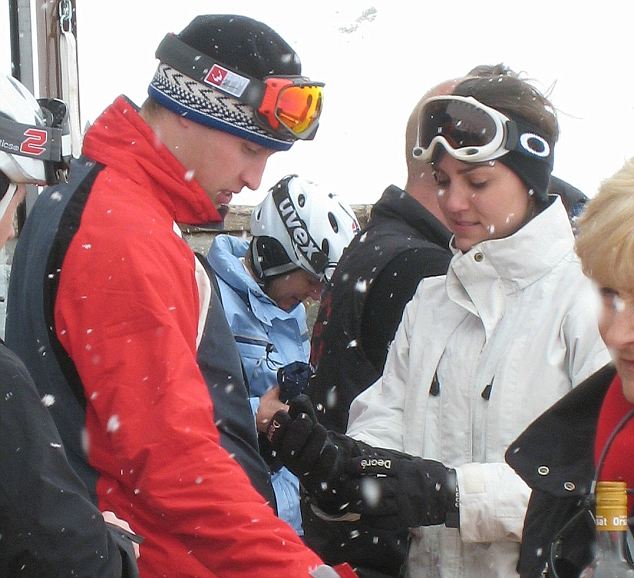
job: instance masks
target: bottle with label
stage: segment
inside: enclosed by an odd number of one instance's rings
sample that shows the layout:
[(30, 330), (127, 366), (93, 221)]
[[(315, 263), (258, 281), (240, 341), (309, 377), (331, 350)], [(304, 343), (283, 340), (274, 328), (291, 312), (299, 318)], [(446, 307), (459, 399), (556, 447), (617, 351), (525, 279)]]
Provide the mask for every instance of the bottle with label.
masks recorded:
[(628, 563), (625, 556), (625, 552), (628, 529), (627, 518), (628, 519), (626, 482), (622, 481), (611, 482), (603, 481), (596, 484), (596, 546), (595, 557), (591, 564), (582, 571), (580, 578), (634, 578), (634, 569)]

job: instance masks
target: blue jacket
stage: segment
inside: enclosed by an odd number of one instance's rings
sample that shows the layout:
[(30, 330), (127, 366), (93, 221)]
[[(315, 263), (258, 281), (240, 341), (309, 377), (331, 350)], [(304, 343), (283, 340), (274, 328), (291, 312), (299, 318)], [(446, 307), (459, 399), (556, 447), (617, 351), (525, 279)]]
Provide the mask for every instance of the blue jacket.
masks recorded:
[[(294, 361), (308, 362), (310, 343), (304, 306), (300, 304), (289, 312), (283, 310), (267, 296), (245, 268), (242, 258), (246, 255), (250, 242), (228, 235), (216, 236), (207, 258), (217, 277), (226, 317), (236, 340), (243, 363), (251, 399), (251, 404), (254, 414), (259, 406), (259, 397), (277, 383), (277, 372), (279, 368)], [(303, 534), (299, 504), (299, 486), (297, 478), (283, 468), (271, 475), (278, 508), (278, 515), (290, 524), (299, 534)]]

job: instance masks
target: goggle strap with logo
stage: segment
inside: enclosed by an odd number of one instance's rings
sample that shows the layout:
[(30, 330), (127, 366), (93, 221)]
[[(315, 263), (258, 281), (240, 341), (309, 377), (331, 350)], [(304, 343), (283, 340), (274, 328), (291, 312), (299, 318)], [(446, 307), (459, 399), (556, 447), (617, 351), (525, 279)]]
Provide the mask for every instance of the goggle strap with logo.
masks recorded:
[(214, 65), (221, 66), (233, 73), (236, 77), (233, 82), (228, 82), (224, 86), (214, 85), (212, 86), (244, 102), (257, 108), (257, 103), (261, 102), (265, 91), (265, 86), (263, 82), (250, 78), (226, 65), (221, 63), (190, 46), (181, 40), (174, 33), (169, 33), (163, 38), (156, 51), (155, 55), (157, 59), (191, 78), (204, 84), (209, 84), (208, 77)]
[[(552, 148), (545, 138), (540, 135), (537, 128), (530, 124), (517, 120), (509, 120), (506, 124), (506, 137), (504, 143), (504, 147), (507, 152), (518, 152), (533, 159), (552, 165), (553, 158), (553, 154)], [(539, 145), (548, 147), (540, 150), (530, 144), (533, 139), (537, 139)]]
[(9, 119), (0, 117), (0, 151), (15, 155), (32, 158), (37, 160), (59, 162), (63, 160), (63, 130), (59, 128), (23, 124)]
[[(305, 223), (299, 216), (290, 196), (286, 194), (283, 186), (277, 186), (272, 194), (273, 201), (280, 218), (286, 229), (288, 235), (293, 241), (293, 247), (297, 257), (305, 259), (310, 265), (314, 272), (319, 275), (323, 274), (329, 262), (328, 256), (322, 251), (320, 246), (311, 236)], [(305, 251), (300, 250), (305, 247)]]

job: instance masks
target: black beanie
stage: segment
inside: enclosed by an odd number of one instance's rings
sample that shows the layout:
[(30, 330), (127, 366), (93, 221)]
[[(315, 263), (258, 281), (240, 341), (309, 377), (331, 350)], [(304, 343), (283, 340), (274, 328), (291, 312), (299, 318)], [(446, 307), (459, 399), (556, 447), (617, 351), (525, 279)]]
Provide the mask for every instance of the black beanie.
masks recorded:
[[(260, 80), (270, 75), (301, 75), (301, 63), (296, 53), (278, 34), (267, 25), (250, 18), (238, 15), (202, 15), (197, 17), (177, 35), (181, 41), (200, 52), (212, 58), (228, 68)], [(148, 89), (148, 94), (162, 106), (201, 124), (230, 133), (275, 150), (288, 150), (295, 140), (292, 136), (282, 138), (263, 128), (255, 121), (253, 108), (210, 85), (185, 76), (181, 71), (161, 62)]]
[(275, 31), (265, 24), (244, 16), (234, 15), (203, 15), (197, 17), (177, 35), (180, 39), (201, 52), (236, 70), (260, 80), (271, 75), (299, 75), (301, 71), (301, 64), (298, 56), (293, 50)]
[(541, 206), (546, 206), (548, 199), (548, 189), (551, 171), (552, 171), (552, 153), (549, 159), (538, 159), (514, 150), (496, 159), (500, 162), (505, 165), (515, 173), (529, 189), (529, 195), (534, 196)]

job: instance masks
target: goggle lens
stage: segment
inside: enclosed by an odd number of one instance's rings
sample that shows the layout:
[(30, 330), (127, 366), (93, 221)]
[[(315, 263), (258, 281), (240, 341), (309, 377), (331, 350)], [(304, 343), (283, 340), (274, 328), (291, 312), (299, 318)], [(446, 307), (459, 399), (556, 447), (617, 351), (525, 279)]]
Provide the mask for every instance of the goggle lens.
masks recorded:
[(275, 116), (279, 122), (287, 128), (295, 137), (300, 137), (310, 131), (315, 126), (319, 119), (322, 107), (322, 87), (317, 85), (289, 85), (281, 89), (276, 102), (275, 111)]
[(481, 147), (490, 143), (495, 139), (498, 129), (494, 120), (487, 112), (467, 102), (454, 100), (442, 100), (428, 102), (421, 112), (419, 131), (419, 146), (428, 149), (435, 137), (442, 136), (453, 149), (462, 149), (470, 147)]

